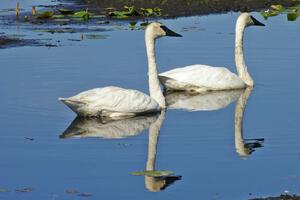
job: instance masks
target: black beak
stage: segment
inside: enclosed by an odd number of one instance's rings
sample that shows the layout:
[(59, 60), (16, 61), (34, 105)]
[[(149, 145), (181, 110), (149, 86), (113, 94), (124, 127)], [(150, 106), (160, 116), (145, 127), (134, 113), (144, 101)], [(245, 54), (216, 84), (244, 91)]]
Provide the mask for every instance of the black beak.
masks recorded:
[(165, 31), (166, 35), (166, 36), (175, 37), (181, 37), (183, 36), (169, 29), (165, 26), (161, 25), (163, 26), (159, 26)]
[(251, 17), (251, 18), (254, 23), (253, 25), (260, 26), (264, 26), (266, 25), (260, 22), (252, 16)]

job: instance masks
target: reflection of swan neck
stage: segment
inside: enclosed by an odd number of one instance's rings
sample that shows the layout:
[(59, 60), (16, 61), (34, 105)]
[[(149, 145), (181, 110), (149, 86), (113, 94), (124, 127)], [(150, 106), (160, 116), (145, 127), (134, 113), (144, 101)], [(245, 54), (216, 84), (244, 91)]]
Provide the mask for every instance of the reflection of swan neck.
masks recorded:
[(164, 120), (165, 112), (166, 111), (162, 110), (160, 115), (156, 121), (152, 124), (150, 125), (149, 130), (149, 134), (148, 153), (148, 158), (146, 168), (146, 170), (155, 170), (155, 166), (156, 154), (158, 140), (160, 129)]
[(157, 101), (161, 108), (165, 108), (165, 102), (164, 97), (161, 90), (159, 82), (157, 69), (155, 55), (155, 39), (152, 33), (152, 32), (146, 30), (145, 37), (146, 46), (148, 61), (148, 72), (149, 84), (149, 88), (150, 96)]
[(245, 107), (246, 106), (249, 95), (251, 94), (252, 88), (246, 88), (244, 92), (245, 93), (242, 93), (237, 102), (235, 110), (235, 145), (237, 153), (241, 156), (248, 156), (250, 153), (248, 148), (245, 148), (243, 137), (243, 118)]
[(243, 40), (244, 30), (246, 27), (246, 23), (245, 18), (241, 17), (237, 19), (236, 28), (235, 35), (236, 33), (235, 44), (235, 60), (238, 76), (249, 86), (253, 86), (253, 81), (249, 73), (248, 72), (247, 67), (245, 63), (243, 49)]
[[(152, 124), (151, 125), (149, 129), (149, 136), (148, 153), (148, 157), (146, 167), (146, 171), (151, 171), (155, 170), (155, 162), (156, 158), (157, 146), (159, 135), (160, 129), (162, 125), (164, 118), (165, 114), (165, 110), (162, 110), (160, 115), (158, 119)], [(165, 183), (165, 179), (160, 179), (158, 178), (145, 176), (145, 184), (146, 188), (150, 191), (156, 192), (161, 190)]]

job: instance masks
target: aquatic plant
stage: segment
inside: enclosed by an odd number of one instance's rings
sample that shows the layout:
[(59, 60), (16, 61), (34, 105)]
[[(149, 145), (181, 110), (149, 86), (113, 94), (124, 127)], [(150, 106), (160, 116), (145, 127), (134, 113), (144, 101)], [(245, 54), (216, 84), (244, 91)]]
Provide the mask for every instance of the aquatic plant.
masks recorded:
[(159, 177), (168, 176), (173, 174), (173, 172), (172, 171), (160, 170), (162, 171), (154, 170), (152, 171), (144, 171), (136, 172), (132, 172), (132, 175), (139, 176), (144, 176)]
[(293, 21), (297, 20), (297, 19), (300, 15), (300, 6), (297, 6), (285, 7), (279, 4), (277, 5), (271, 5), (269, 9), (266, 10), (261, 12), (261, 14), (266, 20), (270, 17), (276, 16), (280, 14), (286, 14), (287, 16), (287, 20), (289, 21)]
[(108, 15), (109, 17), (118, 18), (122, 19), (132, 17), (160, 17), (161, 15), (161, 9), (157, 7), (153, 8), (144, 8), (136, 9), (135, 6), (124, 6), (124, 10), (118, 11), (112, 11), (108, 13)]
[(73, 14), (73, 17), (77, 17), (81, 18), (85, 20), (88, 20), (90, 18), (91, 14), (92, 13), (87, 12), (89, 11), (87, 10), (83, 11), (80, 11)]

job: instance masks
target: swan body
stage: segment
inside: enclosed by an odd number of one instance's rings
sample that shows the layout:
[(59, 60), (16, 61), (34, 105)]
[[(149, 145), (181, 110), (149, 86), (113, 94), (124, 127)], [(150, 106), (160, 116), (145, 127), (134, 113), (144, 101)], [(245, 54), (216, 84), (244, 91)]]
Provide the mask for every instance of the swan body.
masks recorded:
[(154, 99), (147, 95), (139, 91), (130, 89), (124, 89), (124, 88), (109, 86), (111, 87), (97, 88), (93, 89), (83, 92), (71, 97), (65, 99), (60, 97), (61, 102), (62, 101), (80, 116), (109, 116), (113, 118), (128, 116), (134, 116), (138, 114), (157, 112), (160, 110), (160, 106)]
[(148, 62), (148, 72), (150, 96), (136, 90), (125, 89), (118, 87), (111, 87), (97, 88), (83, 92), (69, 98), (58, 98), (79, 116), (86, 117), (106, 117), (116, 119), (131, 117), (148, 113), (156, 112), (165, 107), (165, 101), (159, 83), (156, 63), (155, 54), (155, 41), (159, 38), (165, 36), (181, 37), (182, 36), (172, 31), (160, 23), (152, 23), (147, 26), (145, 33), (145, 39)]
[(220, 90), (225, 90), (240, 89), (245, 88), (248, 86), (253, 86), (254, 84), (252, 78), (248, 72), (247, 67), (244, 60), (243, 47), (243, 36), (245, 27), (252, 25), (263, 26), (265, 25), (258, 21), (248, 13), (243, 13), (237, 18), (236, 28), (235, 51), (235, 61), (237, 69), (237, 74), (230, 72), (227, 68), (221, 67), (214, 67), (206, 65), (202, 65), (198, 64), (175, 69), (159, 74), (159, 78), (161, 82), (167, 90), (191, 91), (200, 93), (209, 91)]
[(217, 90), (240, 89), (246, 87), (246, 84), (235, 74), (231, 72), (225, 67), (213, 67), (206, 65), (202, 65), (197, 64), (189, 66), (180, 68), (176, 68), (172, 70), (162, 73), (159, 76), (161, 82), (166, 88), (170, 88), (174, 90), (178, 90), (181, 91), (185, 90), (197, 92), (201, 93), (204, 92)]

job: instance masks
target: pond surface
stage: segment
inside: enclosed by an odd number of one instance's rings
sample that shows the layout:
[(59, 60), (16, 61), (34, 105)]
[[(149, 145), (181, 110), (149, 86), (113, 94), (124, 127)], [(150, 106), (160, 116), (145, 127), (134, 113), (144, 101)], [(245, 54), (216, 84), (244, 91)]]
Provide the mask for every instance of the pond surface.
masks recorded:
[[(64, 133), (75, 117), (74, 113), (58, 100), (58, 97), (67, 97), (88, 89), (113, 85), (136, 89), (148, 93), (147, 68), (143, 30), (125, 30), (111, 29), (110, 25), (104, 26), (107, 30), (100, 33), (106, 37), (99, 39), (68, 40), (81, 38), (82, 33), (44, 34), (43, 35), (23, 27), (0, 25), (0, 32), (20, 34), (30, 38), (40, 37), (61, 41), (61, 46), (53, 48), (41, 47), (19, 47), (0, 50), (1, 75), (0, 82), (1, 101), (0, 108), (1, 137), (0, 142), (0, 191), (9, 190), (0, 194), (0, 199), (11, 200), (18, 200), (106, 199), (200, 199), (249, 199), (262, 196), (277, 195), (286, 191), (292, 194), (300, 192), (300, 125), (299, 121), (300, 109), (300, 90), (298, 89), (300, 77), (299, 41), (300, 21), (290, 22), (282, 15), (264, 21), (258, 12), (252, 15), (267, 25), (264, 27), (248, 27), (245, 34), (244, 47), (247, 65), (256, 85), (248, 99), (243, 118), (243, 138), (249, 143), (248, 150), (236, 148), (240, 129), (235, 126), (236, 101), (219, 110), (189, 112), (184, 110), (170, 109), (162, 116), (153, 116), (116, 123), (102, 130), (102, 137), (66, 137), (62, 139)], [(180, 66), (198, 63), (216, 66), (225, 66), (235, 73), (234, 54), (234, 28), (238, 13), (181, 18), (161, 21), (171, 29), (182, 34), (183, 38), (164, 38), (157, 41), (157, 55), (158, 65), (161, 72)], [(168, 170), (175, 173), (167, 182), (132, 175), (132, 172), (141, 171), (155, 166), (155, 170)], [(152, 123), (162, 123), (159, 135), (153, 126), (150, 136), (147, 129)], [(32, 192), (19, 192), (15, 190), (26, 188)], [(109, 130), (113, 130), (116, 135), (112, 136)]]

